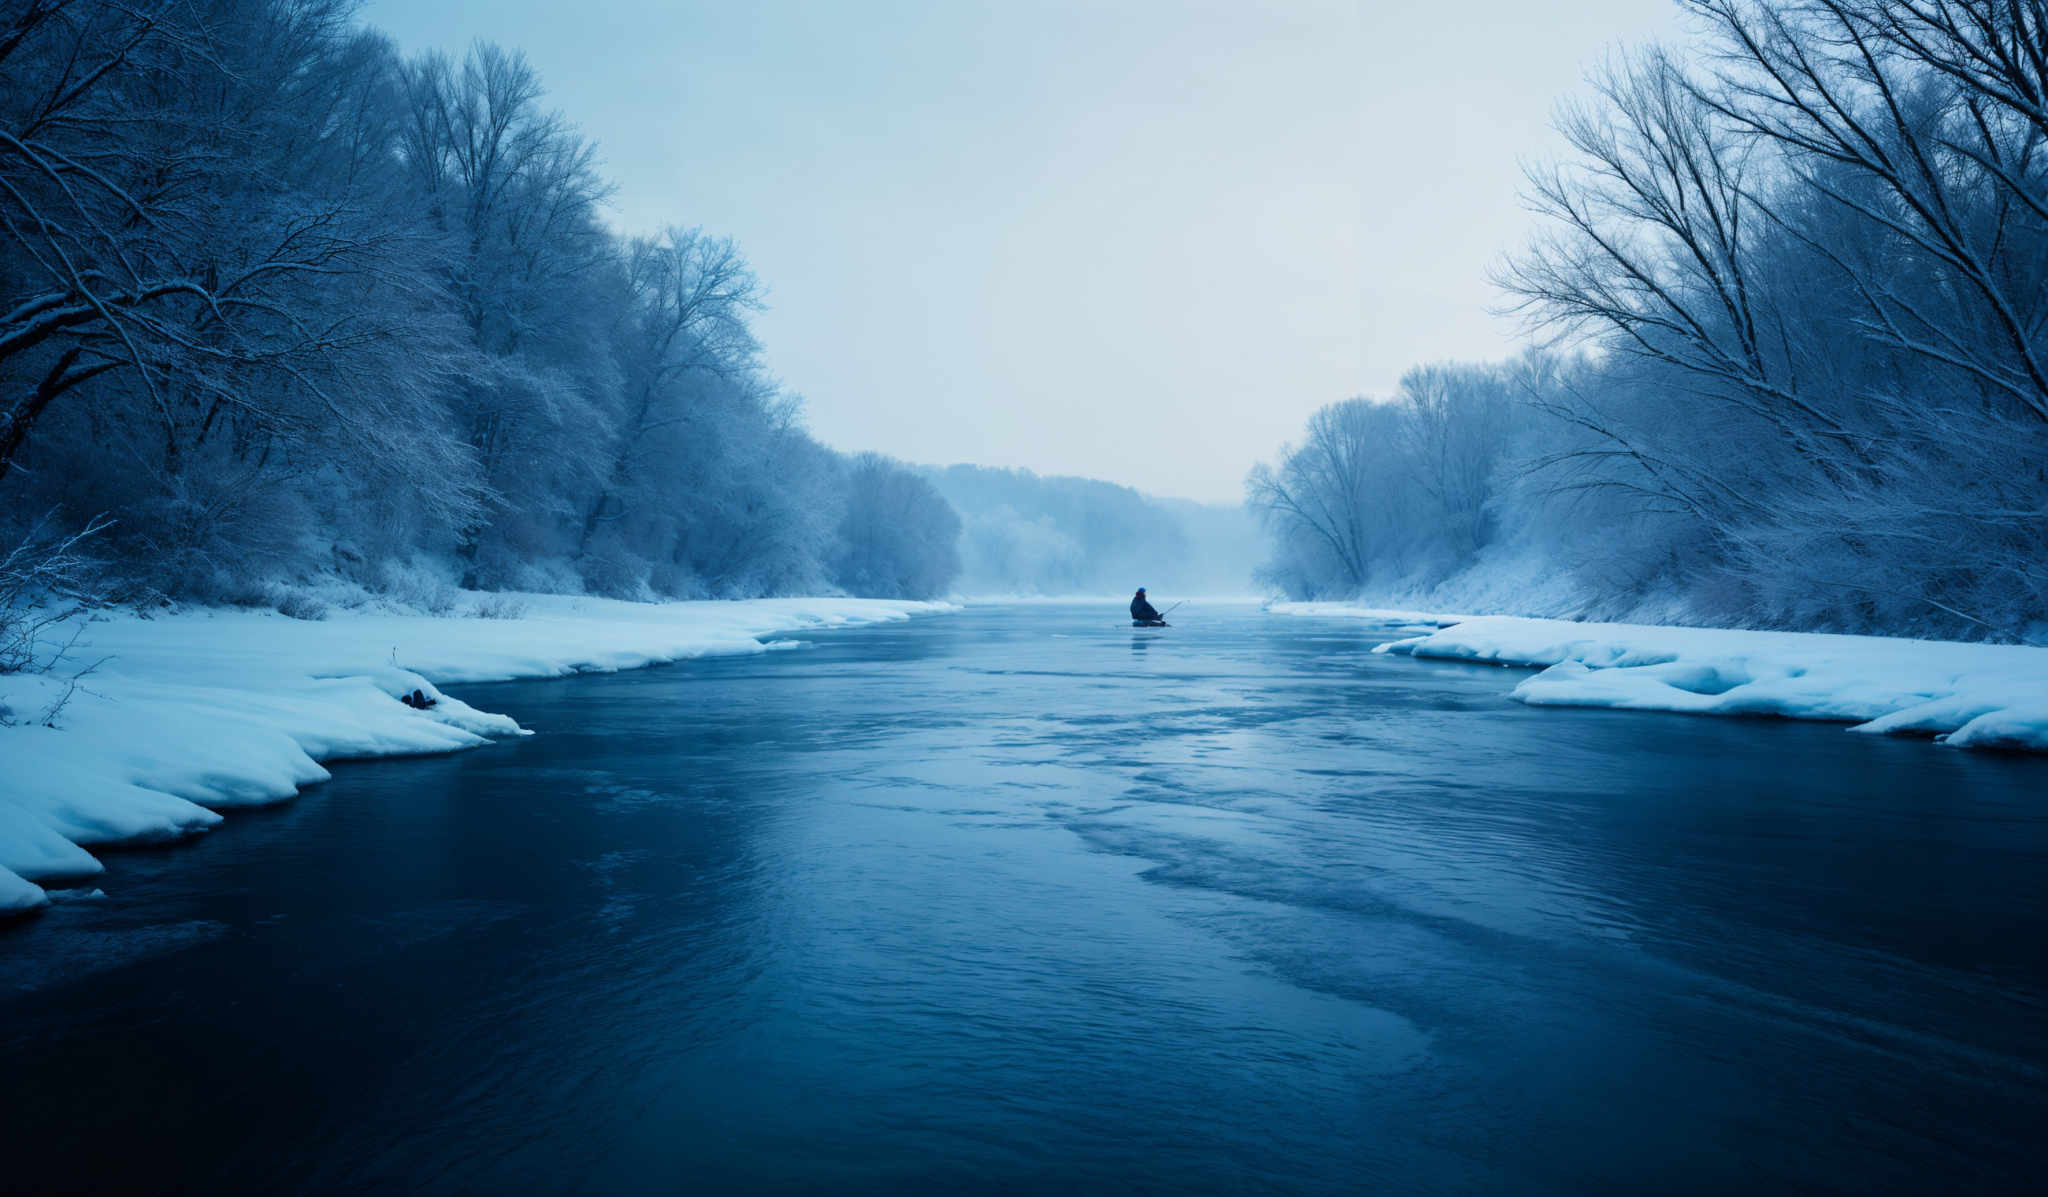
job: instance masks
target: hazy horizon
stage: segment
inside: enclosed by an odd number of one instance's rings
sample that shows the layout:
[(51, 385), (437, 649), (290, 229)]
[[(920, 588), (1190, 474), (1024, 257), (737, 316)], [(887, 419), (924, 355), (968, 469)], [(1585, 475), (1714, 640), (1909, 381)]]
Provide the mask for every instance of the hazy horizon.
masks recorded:
[(770, 369), (805, 400), (809, 427), (827, 444), (933, 464), (968, 462), (1122, 481), (1154, 495), (1232, 501), (1252, 463), (1271, 456), (1318, 406), (1357, 393), (1384, 393), (1411, 363), (1511, 353), (1514, 325), (1493, 315), (1487, 269), (1531, 227), (1516, 197), (1519, 157), (1550, 152), (1549, 113), (1607, 48), (1671, 26), (1667, 0), (1604, 0), (1558, 13), (1499, 3), (1469, 6), (1457, 22), (1412, 6), (1299, 3), (1279, 10), (1230, 4), (960, 4), (675, 6), (638, 0), (594, 10), (520, 0), (423, 6), (377, 0), (363, 14), (410, 52), (495, 40), (532, 58), (555, 106), (599, 144), (618, 228), (639, 234), (676, 222), (735, 237), (768, 287), (770, 308), (757, 321)]

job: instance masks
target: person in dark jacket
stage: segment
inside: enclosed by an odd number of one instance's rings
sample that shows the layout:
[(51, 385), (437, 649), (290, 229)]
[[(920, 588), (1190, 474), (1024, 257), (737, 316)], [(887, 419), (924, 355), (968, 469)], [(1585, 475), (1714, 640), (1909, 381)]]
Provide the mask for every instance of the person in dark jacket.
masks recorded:
[(1138, 588), (1130, 605), (1130, 612), (1134, 626), (1164, 626), (1164, 621), (1160, 612), (1148, 602), (1145, 587)]

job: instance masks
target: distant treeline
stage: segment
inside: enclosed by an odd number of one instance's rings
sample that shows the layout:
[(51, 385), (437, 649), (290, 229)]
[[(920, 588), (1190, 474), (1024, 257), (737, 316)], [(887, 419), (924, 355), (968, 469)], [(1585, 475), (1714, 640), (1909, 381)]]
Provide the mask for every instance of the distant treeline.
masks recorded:
[(479, 588), (583, 589), (620, 596), (742, 596), (837, 589), (888, 597), (944, 593), (957, 570), (957, 519), (925, 479), (880, 458), (845, 459), (812, 440), (764, 366), (748, 324), (762, 290), (732, 242), (686, 227), (639, 239), (609, 234), (598, 215), (608, 191), (592, 144), (546, 104), (540, 80), (521, 55), (481, 44), (462, 58), (399, 55), (384, 37), (353, 22), (346, 0), (16, 0), (0, 9), (0, 549), (34, 535), (57, 540), (101, 515), (113, 522), (83, 547), (125, 582), (175, 596), (240, 600), (279, 582), (341, 577), (375, 590), (457, 582)]
[(1247, 594), (1254, 588), (1252, 575), (1262, 546), (1258, 528), (1245, 508), (1149, 497), (1129, 487), (1091, 479), (1040, 475), (1024, 470), (957, 465), (926, 474), (961, 516), (962, 591), (987, 595), (1122, 594), (1144, 584), (1160, 594)]
[(1267, 577), (1291, 595), (1358, 595), (1563, 613), (2010, 638), (2048, 624), (2048, 4), (2037, 0), (1688, 1), (1698, 40), (1623, 56), (1597, 77), (1597, 97), (1562, 113), (1570, 159), (1532, 172), (1530, 199), (1549, 219), (1545, 236), (1505, 268), (1501, 282), (1558, 345), (1507, 364), (1422, 367), (1389, 399), (1339, 403), (1315, 415), (1303, 440), (1248, 484), (1275, 540)]

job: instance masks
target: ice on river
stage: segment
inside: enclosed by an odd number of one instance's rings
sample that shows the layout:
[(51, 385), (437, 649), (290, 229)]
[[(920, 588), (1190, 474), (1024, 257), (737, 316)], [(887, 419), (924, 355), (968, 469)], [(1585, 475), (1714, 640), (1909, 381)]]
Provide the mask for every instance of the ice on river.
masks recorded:
[(1928, 734), (1957, 747), (2048, 750), (2048, 648), (1862, 636), (1594, 623), (1504, 616), (1439, 616), (1328, 604), (1274, 604), (1276, 613), (1370, 619), (1422, 633), (1382, 645), (1376, 651), (1542, 669), (1513, 687), (1512, 696), (1523, 703), (1727, 715), (1760, 715), (1850, 722), (1858, 732)]
[[(645, 604), (580, 597), (522, 595), (523, 617), (500, 619), (341, 613), (318, 623), (235, 609), (156, 616), (95, 616), (82, 629), (69, 657), (75, 668), (97, 662), (48, 727), (38, 718), (62, 699), (68, 683), (52, 677), (0, 676), (0, 704), (16, 722), (0, 729), (0, 914), (41, 906), (48, 898), (36, 881), (71, 880), (99, 873), (102, 865), (83, 846), (148, 842), (201, 832), (221, 821), (221, 810), (280, 801), (329, 776), (321, 760), (449, 752), (522, 731), (511, 718), (474, 709), (435, 686), (624, 669), (708, 654), (753, 653), (793, 645), (763, 638), (804, 629), (909, 618), (947, 605), (839, 598)], [(397, 701), (417, 688), (439, 702), (422, 712)]]

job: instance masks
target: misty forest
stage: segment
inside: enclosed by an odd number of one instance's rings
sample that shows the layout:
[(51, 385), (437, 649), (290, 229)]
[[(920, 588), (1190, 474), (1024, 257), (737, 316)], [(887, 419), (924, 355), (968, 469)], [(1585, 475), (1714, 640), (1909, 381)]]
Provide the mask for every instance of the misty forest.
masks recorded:
[(581, 590), (624, 597), (740, 597), (837, 589), (892, 597), (943, 594), (956, 575), (955, 516), (926, 480), (877, 457), (845, 458), (805, 435), (798, 398), (779, 389), (748, 327), (764, 291), (733, 242), (683, 224), (655, 236), (622, 238), (605, 230), (596, 147), (546, 101), (541, 79), (519, 53), (482, 43), (458, 60), (429, 52), (407, 60), (339, 3), (122, 4), (39, 2), (14, 7), (5, 37), (5, 314), (0, 343), (10, 406), (0, 427), (0, 474), (12, 536), (57, 538), (99, 528), (79, 553), (118, 564), (122, 582), (184, 600), (261, 601), (269, 589), (327, 574), (428, 605), (455, 584), (474, 589)]
[(2048, 0), (1479, 0), (1452, 8), (1355, 0), (492, 0), (0, 0), (0, 1191), (57, 1193), (1303, 1193), (1722, 1193), (2035, 1192), (2047, 1158), (2048, 728)]

